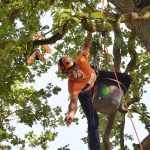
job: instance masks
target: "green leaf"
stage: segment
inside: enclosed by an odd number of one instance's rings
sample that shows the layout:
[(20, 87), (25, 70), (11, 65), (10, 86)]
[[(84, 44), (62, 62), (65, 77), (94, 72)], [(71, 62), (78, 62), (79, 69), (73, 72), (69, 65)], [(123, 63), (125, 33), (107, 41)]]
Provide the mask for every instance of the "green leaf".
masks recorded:
[(92, 13), (91, 12), (91, 17), (95, 19), (99, 19), (104, 17), (103, 16), (102, 17), (100, 11)]

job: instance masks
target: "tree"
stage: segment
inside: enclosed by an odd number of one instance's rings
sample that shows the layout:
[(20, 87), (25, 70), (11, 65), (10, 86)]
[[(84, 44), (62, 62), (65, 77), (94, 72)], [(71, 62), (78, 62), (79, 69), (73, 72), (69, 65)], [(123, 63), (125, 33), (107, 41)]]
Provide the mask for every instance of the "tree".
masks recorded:
[[(136, 6), (132, 0), (109, 0), (104, 9), (104, 14), (101, 13), (100, 6), (100, 1), (95, 0), (91, 2), (87, 0), (66, 0), (62, 1), (58, 0), (36, 0), (38, 1), (28, 0), (24, 1), (20, 0), (1, 0), (0, 3), (1, 10), (0, 27), (1, 44), (0, 53), (0, 68), (1, 72), (0, 77), (0, 129), (0, 138), (1, 142), (6, 141), (14, 145), (20, 144), (24, 148), (28, 139), (30, 146), (34, 147), (40, 145), (45, 149), (47, 148), (47, 142), (54, 140), (57, 135), (58, 134), (51, 131), (59, 125), (64, 125), (60, 107), (52, 108), (48, 105), (47, 100), (52, 94), (56, 94), (60, 91), (60, 87), (53, 87), (50, 82), (45, 89), (36, 90), (32, 87), (25, 87), (24, 84), (34, 82), (34, 76), (40, 76), (48, 70), (53, 64), (57, 63), (59, 57), (65, 53), (73, 57), (81, 48), (86, 30), (95, 32), (94, 33), (93, 51), (91, 48), (91, 60), (94, 55), (98, 51), (102, 54), (102, 50), (103, 42), (96, 45), (100, 35), (102, 31), (107, 31), (107, 46), (113, 46), (113, 54), (110, 58), (113, 62), (116, 71), (123, 71), (128, 73), (132, 76), (133, 80), (131, 87), (126, 98), (127, 105), (131, 108), (132, 112), (139, 114), (140, 121), (145, 125), (145, 129), (150, 133), (150, 115), (145, 104), (141, 103), (141, 99), (143, 94), (143, 85), (150, 83), (150, 69), (149, 65), (150, 59), (149, 55), (150, 47), (150, 25), (149, 23), (150, 19), (149, 8), (147, 5), (141, 8)], [(55, 44), (56, 52), (52, 54), (49, 60), (45, 63), (37, 61), (31, 66), (27, 65), (26, 61), (28, 57), (34, 51), (34, 47), (46, 44)], [(30, 132), (26, 134), (24, 139), (20, 139), (17, 135), (14, 134), (15, 127), (11, 123), (12, 118), (17, 118), (19, 123), (25, 124), (31, 127), (36, 123), (40, 123), (43, 128), (43, 133), (37, 139), (34, 132)], [(115, 137), (116, 140), (112, 142), (112, 149), (119, 144), (121, 150), (127, 149), (127, 145), (124, 145), (124, 136), (130, 139), (130, 135), (124, 135), (124, 127), (125, 119), (124, 115), (118, 114), (115, 126), (117, 130), (113, 131), (111, 137)], [(53, 20), (53, 24), (51, 29), (47, 26), (42, 26), (40, 19), (44, 13), (48, 12), (50, 10)], [(37, 40), (32, 40), (32, 36), (36, 35), (39, 32), (47, 36), (47, 39)], [(102, 61), (101, 69), (111, 69), (111, 66), (104, 64), (106, 61)], [(10, 146), (0, 144), (1, 149), (10, 149)], [(105, 126), (101, 126), (101, 133)], [(111, 38), (113, 33), (115, 39)], [(104, 60), (101, 54), (101, 60)]]

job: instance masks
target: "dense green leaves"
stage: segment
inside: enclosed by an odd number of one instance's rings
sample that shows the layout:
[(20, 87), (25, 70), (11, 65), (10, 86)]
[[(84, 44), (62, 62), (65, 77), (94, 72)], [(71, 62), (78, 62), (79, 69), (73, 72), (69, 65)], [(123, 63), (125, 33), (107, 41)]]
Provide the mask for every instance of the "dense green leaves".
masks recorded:
[[(126, 102), (130, 105), (133, 112), (139, 114), (140, 121), (144, 124), (147, 131), (150, 132), (150, 128), (146, 124), (150, 124), (149, 119), (149, 112), (144, 104), (140, 103), (136, 104), (139, 99), (141, 99), (144, 92), (143, 86), (150, 83), (150, 64), (150, 54), (146, 52), (140, 39), (137, 37), (131, 41), (132, 34), (131, 30), (125, 27), (125, 25), (121, 28), (118, 20), (116, 14), (119, 16), (118, 11), (110, 5), (107, 5), (105, 9), (106, 14), (103, 17), (100, 13), (99, 2), (98, 0), (90, 1), (47, 0), (0, 0), (0, 15), (1, 13), (0, 22), (0, 88), (0, 149), (5, 150), (9, 150), (14, 146), (19, 145), (20, 149), (26, 149), (26, 146), (36, 147), (39, 146), (43, 149), (48, 149), (48, 143), (55, 140), (58, 133), (55, 131), (58, 126), (63, 126), (64, 122), (63, 113), (61, 107), (57, 106), (55, 109), (49, 105), (48, 101), (53, 94), (59, 94), (61, 88), (50, 83), (46, 86), (38, 90), (34, 87), (28, 85), (34, 82), (36, 76), (42, 76), (52, 65), (57, 63), (58, 59), (64, 54), (70, 55), (74, 58), (79, 51), (82, 50), (82, 43), (84, 42), (85, 38), (86, 29), (94, 30), (92, 47), (90, 51), (90, 61), (99, 51), (100, 55), (100, 69), (111, 70), (111, 62), (115, 60), (112, 58), (119, 58), (120, 56), (115, 54), (121, 54), (121, 64), (118, 62), (114, 64), (120, 65), (120, 71), (124, 72), (127, 68), (128, 73), (132, 75), (133, 81), (126, 98)], [(51, 35), (55, 42), (54, 46), (55, 50), (48, 59), (46, 63), (37, 60), (32, 66), (28, 66), (26, 62), (28, 57), (34, 50), (34, 41), (32, 41), (32, 36), (41, 32), (48, 37)], [(112, 141), (112, 147), (115, 147), (119, 145), (120, 122), (124, 119), (122, 115), (118, 115), (115, 127), (111, 135), (111, 139), (116, 139)], [(35, 131), (31, 130), (26, 133), (21, 137), (16, 134), (17, 127), (13, 124), (22, 125), (26, 125), (30, 129), (36, 125), (41, 125), (41, 130), (40, 134), (36, 134)], [(107, 64), (104, 55), (104, 44), (103, 37), (100, 36), (102, 30), (107, 30), (107, 40), (108, 52), (112, 54), (112, 55), (107, 56)], [(49, 17), (49, 25), (45, 25), (39, 20), (48, 12), (52, 13)], [(105, 125), (106, 117), (100, 116), (101, 120), (100, 131), (102, 135)], [(125, 139), (133, 140), (131, 135), (125, 135)], [(60, 149), (68, 150), (68, 144)], [(57, 33), (63, 38), (57, 40)], [(58, 73), (57, 75), (62, 78), (65, 78)], [(138, 57), (132, 61), (137, 54)], [(83, 22), (84, 18), (88, 22)], [(78, 122), (77, 117), (74, 122)], [(50, 22), (53, 17), (53, 23)], [(47, 44), (50, 42), (47, 39)], [(48, 26), (52, 24), (52, 27)]]

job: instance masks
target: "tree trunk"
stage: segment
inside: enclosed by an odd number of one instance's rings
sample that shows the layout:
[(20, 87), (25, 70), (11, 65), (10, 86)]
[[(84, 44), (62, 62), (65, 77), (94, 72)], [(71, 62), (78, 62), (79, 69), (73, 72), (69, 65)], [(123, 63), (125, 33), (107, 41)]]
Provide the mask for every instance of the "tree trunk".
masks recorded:
[[(134, 30), (136, 34), (141, 40), (148, 52), (149, 51), (150, 53), (150, 18), (146, 19), (142, 18), (144, 19), (130, 19), (128, 23), (126, 23), (126, 26), (129, 28)], [(134, 1), (128, 0), (107, 0), (111, 3), (115, 6), (116, 6), (116, 7), (121, 14), (133, 14), (131, 13), (136, 12), (142, 15), (141, 13), (142, 13), (140, 9), (136, 8), (133, 2)]]

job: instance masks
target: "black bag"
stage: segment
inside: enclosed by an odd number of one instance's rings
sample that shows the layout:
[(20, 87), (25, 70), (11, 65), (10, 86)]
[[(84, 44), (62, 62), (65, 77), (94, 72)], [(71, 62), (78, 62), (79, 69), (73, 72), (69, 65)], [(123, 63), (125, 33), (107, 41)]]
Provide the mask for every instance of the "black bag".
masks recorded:
[[(95, 110), (99, 112), (107, 114), (111, 114), (117, 112), (117, 111), (119, 107), (122, 102), (122, 98), (123, 98), (126, 92), (130, 85), (131, 81), (131, 77), (128, 75), (124, 73), (117, 73), (117, 75), (118, 81), (117, 81), (115, 76), (113, 72), (104, 71), (100, 71), (99, 73), (99, 77), (98, 77), (96, 82), (95, 82), (93, 94), (93, 99), (92, 103)], [(120, 84), (120, 89), (119, 87)], [(119, 86), (118, 84), (119, 82)]]

